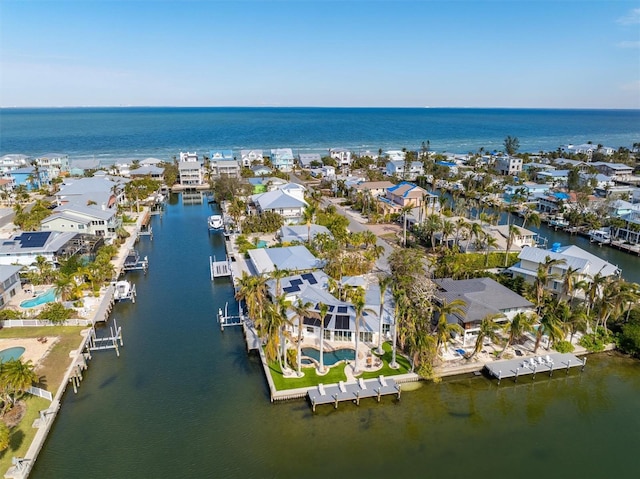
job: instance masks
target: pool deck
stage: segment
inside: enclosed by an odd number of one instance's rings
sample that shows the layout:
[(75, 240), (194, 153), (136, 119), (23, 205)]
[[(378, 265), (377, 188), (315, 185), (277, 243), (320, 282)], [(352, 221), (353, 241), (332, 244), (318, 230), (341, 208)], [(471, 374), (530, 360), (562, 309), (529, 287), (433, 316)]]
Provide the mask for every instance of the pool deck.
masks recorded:
[(0, 339), (0, 351), (15, 347), (23, 347), (26, 349), (20, 357), (21, 360), (26, 361), (30, 360), (36, 367), (44, 357), (45, 357), (56, 342), (58, 338), (54, 336), (52, 337), (45, 337), (46, 342), (40, 341), (36, 338), (6, 338)]

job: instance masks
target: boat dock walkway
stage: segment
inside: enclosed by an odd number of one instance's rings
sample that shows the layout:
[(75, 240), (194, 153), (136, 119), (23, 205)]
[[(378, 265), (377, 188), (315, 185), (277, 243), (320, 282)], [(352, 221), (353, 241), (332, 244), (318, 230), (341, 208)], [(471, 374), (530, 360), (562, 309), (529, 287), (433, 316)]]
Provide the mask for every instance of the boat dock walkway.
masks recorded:
[(360, 378), (355, 382), (350, 382), (346, 383), (341, 380), (338, 384), (326, 385), (321, 384), (316, 387), (309, 389), (307, 394), (311, 403), (314, 413), (317, 404), (333, 404), (336, 409), (339, 402), (346, 401), (352, 401), (359, 405), (360, 399), (373, 397), (377, 398), (378, 403), (383, 395), (397, 394), (397, 398), (400, 399), (401, 393), (401, 386), (393, 379), (380, 376), (375, 379), (364, 380)]
[(513, 378), (516, 383), (519, 376), (528, 375), (533, 375), (534, 380), (537, 372), (544, 373), (548, 373), (550, 377), (554, 371), (561, 370), (566, 370), (567, 374), (571, 367), (581, 367), (583, 371), (586, 364), (586, 357), (581, 360), (573, 354), (567, 353), (556, 353), (543, 356), (498, 361), (486, 364), (485, 367), (490, 375), (498, 379), (498, 385), (503, 378)]

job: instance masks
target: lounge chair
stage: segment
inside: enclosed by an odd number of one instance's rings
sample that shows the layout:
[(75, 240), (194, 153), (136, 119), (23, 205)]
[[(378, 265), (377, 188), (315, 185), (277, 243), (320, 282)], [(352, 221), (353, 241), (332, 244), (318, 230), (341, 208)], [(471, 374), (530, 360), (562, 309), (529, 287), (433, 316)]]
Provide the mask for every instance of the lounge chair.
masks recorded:
[(326, 394), (324, 388), (323, 384), (321, 382), (318, 386), (318, 390), (320, 394), (320, 395), (324, 396)]
[(386, 387), (387, 385), (386, 381), (383, 375), (380, 375), (379, 378), (380, 382), (383, 387)]
[(364, 378), (358, 378), (358, 382), (361, 389), (366, 389), (366, 384), (363, 379)]
[(340, 381), (339, 384), (339, 388), (341, 392), (345, 393), (346, 391), (345, 385), (343, 381)]

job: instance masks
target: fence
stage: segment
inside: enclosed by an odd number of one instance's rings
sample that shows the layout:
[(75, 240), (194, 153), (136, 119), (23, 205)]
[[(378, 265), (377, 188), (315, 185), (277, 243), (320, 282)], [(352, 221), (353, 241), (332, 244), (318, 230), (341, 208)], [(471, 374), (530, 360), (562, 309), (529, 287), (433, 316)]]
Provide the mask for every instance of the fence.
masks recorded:
[(53, 399), (51, 392), (45, 390), (34, 386), (32, 386), (26, 390), (26, 392), (32, 395), (44, 398), (49, 400), (50, 401), (54, 400)]
[(92, 320), (88, 319), (69, 319), (61, 323), (54, 323), (48, 320), (30, 319), (14, 319), (12, 320), (6, 320), (0, 321), (0, 327), (6, 328), (19, 327), (33, 327), (56, 326), (92, 326)]

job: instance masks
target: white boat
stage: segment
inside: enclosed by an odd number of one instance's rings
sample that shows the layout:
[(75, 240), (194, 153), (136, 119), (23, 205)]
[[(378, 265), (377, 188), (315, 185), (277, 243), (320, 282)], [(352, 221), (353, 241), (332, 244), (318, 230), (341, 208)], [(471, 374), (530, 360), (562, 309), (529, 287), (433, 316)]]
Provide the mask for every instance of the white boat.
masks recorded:
[(212, 215), (208, 217), (208, 228), (211, 230), (222, 230), (224, 226), (223, 217), (220, 215)]
[(135, 303), (136, 290), (135, 285), (130, 282), (125, 280), (121, 280), (114, 283), (114, 300), (117, 301), (130, 300)]
[(600, 244), (607, 244), (611, 243), (612, 239), (610, 233), (608, 229), (600, 229), (598, 230), (590, 230), (588, 234), (591, 242), (596, 242)]
[(554, 217), (556, 218), (551, 218), (549, 221), (549, 226), (550, 226), (556, 229), (561, 228), (565, 228), (569, 226), (569, 222), (564, 219), (565, 218), (559, 217)]

